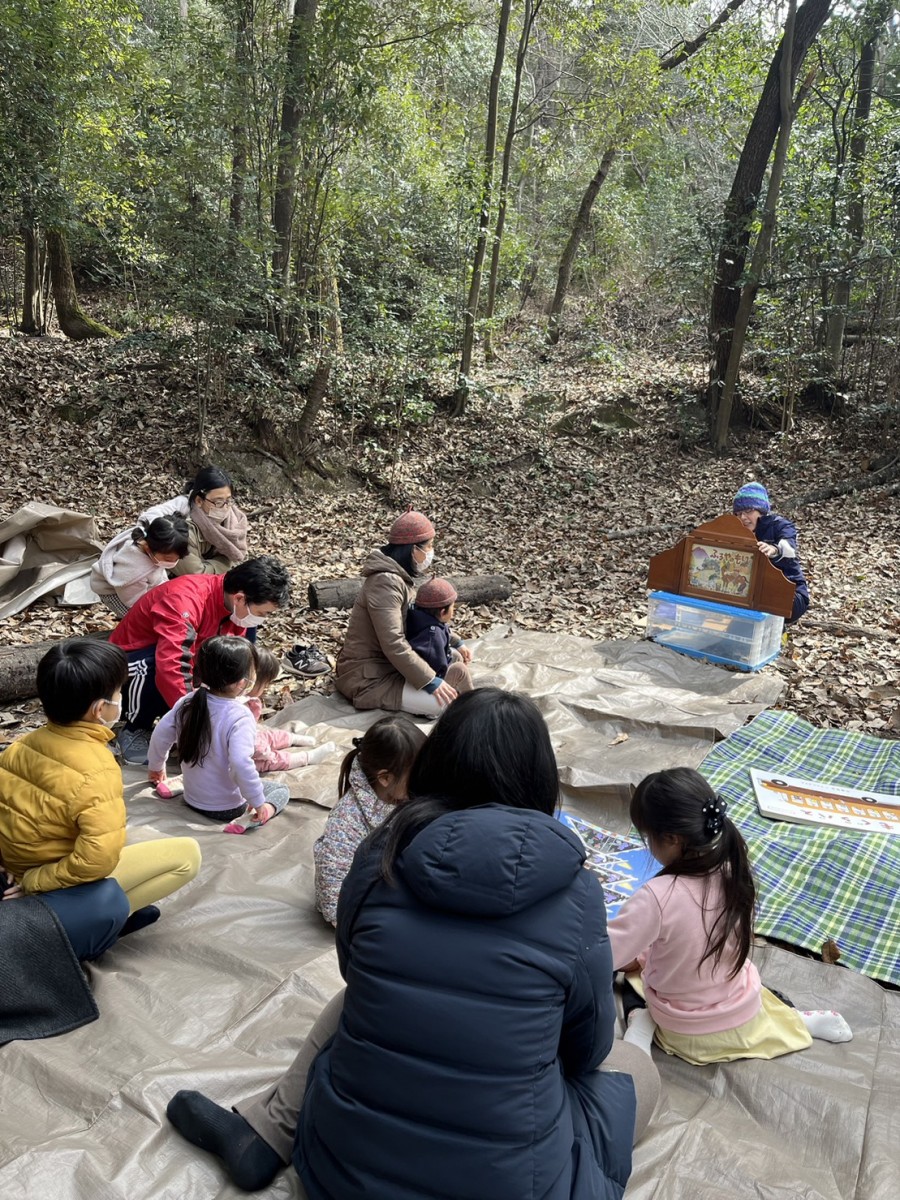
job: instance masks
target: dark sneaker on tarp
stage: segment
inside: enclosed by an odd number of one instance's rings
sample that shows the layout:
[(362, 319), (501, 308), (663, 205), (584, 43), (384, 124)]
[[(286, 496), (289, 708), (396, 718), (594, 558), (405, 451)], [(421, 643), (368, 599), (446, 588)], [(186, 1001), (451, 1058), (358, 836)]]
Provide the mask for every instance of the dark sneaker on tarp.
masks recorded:
[(292, 650), (287, 652), (281, 661), (284, 669), (295, 676), (312, 677), (327, 673), (331, 669), (328, 659), (313, 645), (306, 646), (298, 644)]

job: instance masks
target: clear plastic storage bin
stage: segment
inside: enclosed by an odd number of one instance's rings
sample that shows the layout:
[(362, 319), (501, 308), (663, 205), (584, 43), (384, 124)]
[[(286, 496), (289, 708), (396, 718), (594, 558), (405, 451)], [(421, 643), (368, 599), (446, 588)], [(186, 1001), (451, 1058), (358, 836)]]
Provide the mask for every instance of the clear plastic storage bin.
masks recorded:
[(734, 607), (720, 603), (657, 591), (649, 595), (647, 636), (661, 644), (691, 656), (733, 666), (746, 671), (755, 671), (777, 658), (780, 651), (784, 619), (767, 613)]

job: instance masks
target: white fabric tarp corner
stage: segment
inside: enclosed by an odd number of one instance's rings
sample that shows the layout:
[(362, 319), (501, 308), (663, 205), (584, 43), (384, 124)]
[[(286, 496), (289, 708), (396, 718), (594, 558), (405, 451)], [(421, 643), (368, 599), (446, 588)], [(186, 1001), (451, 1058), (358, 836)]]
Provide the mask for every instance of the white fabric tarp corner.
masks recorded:
[(68, 593), (67, 604), (89, 604), (97, 601), (88, 588), (80, 595), (72, 582), (89, 575), (93, 563), (98, 559), (102, 544), (97, 540), (94, 517), (32, 500), (0, 523), (0, 619), (20, 612), (39, 597), (49, 593)]

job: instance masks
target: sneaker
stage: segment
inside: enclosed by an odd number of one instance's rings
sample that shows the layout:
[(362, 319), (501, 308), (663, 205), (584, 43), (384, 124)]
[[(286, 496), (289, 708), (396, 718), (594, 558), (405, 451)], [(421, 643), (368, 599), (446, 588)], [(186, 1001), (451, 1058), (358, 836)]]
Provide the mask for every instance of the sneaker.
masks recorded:
[(124, 763), (131, 765), (147, 765), (150, 740), (150, 732), (140, 728), (129, 729), (125, 728), (120, 731), (118, 739)]
[(331, 669), (328, 659), (314, 645), (306, 646), (298, 644), (290, 651), (286, 653), (282, 660), (282, 665), (284, 669), (295, 676), (312, 677), (326, 673)]

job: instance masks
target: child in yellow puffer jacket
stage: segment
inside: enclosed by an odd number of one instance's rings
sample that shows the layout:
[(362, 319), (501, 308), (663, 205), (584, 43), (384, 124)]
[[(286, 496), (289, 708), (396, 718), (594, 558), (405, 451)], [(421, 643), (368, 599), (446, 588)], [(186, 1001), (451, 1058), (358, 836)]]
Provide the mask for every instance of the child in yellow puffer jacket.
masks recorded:
[(154, 922), (160, 914), (154, 903), (191, 880), (200, 866), (200, 848), (193, 838), (168, 838), (126, 846), (126, 818), (121, 771), (108, 747), (114, 736), (109, 728), (118, 718), (127, 670), (125, 655), (115, 645), (89, 640), (71, 640), (54, 645), (38, 665), (37, 688), (49, 723), (19, 738), (0, 755), (0, 856), (7, 876), (3, 901), (14, 901), (19, 895), (36, 893), (55, 911), (79, 959), (98, 958), (118, 937)]

